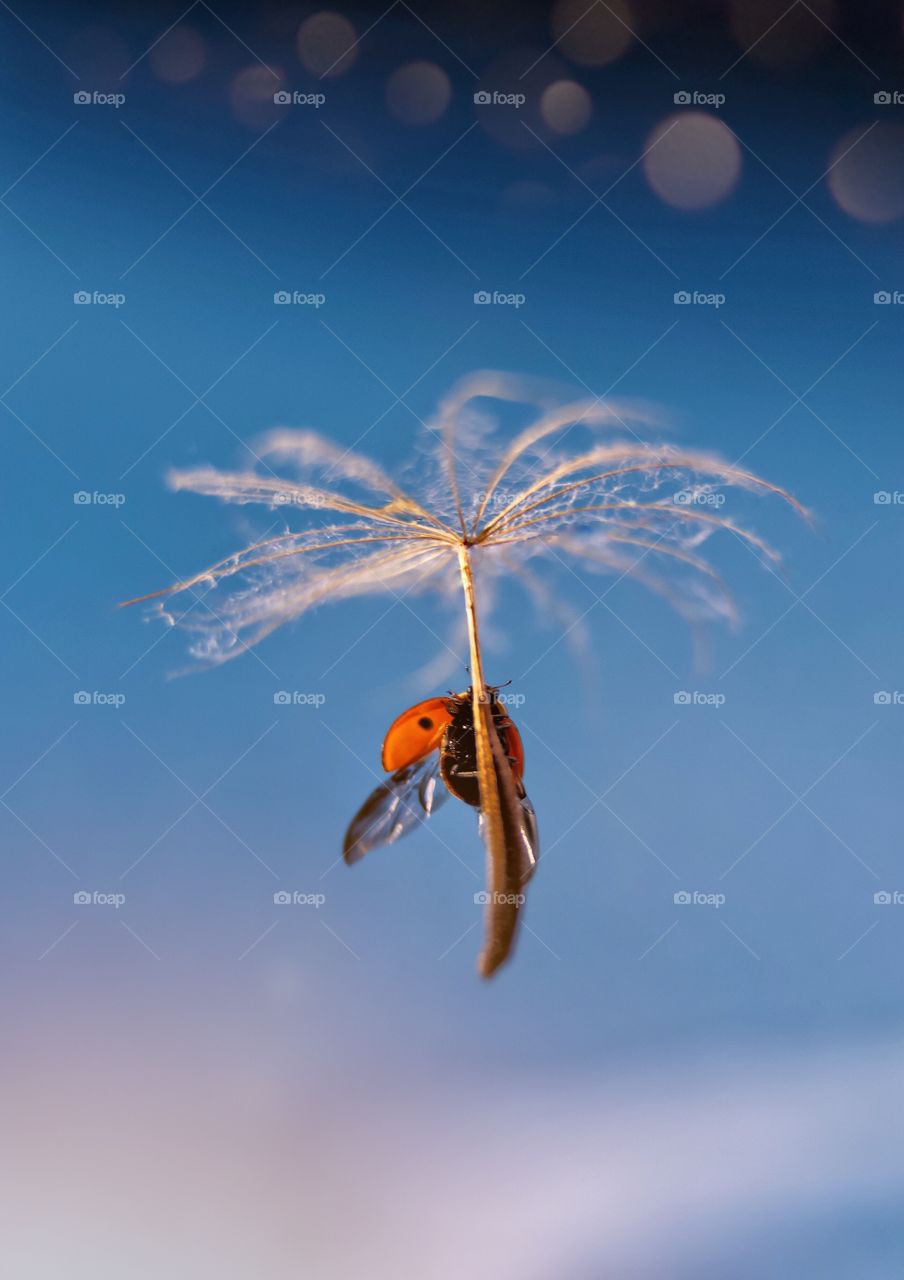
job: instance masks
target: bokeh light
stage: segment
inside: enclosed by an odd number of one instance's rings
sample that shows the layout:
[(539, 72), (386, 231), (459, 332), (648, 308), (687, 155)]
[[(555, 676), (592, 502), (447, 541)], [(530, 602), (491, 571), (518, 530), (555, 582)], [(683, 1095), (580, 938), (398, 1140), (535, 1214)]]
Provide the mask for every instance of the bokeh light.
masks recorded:
[(589, 94), (581, 85), (569, 80), (559, 80), (548, 86), (542, 94), (541, 103), (541, 113), (546, 124), (557, 133), (567, 135), (580, 132), (589, 122), (592, 112), (592, 102)]
[(524, 47), (506, 54), (490, 63), (484, 70), (474, 88), (475, 111), (479, 123), (496, 142), (514, 151), (524, 152), (543, 148), (537, 137), (550, 129), (541, 111), (542, 96), (550, 85), (567, 78), (567, 66), (548, 51), (534, 47)]
[(807, 0), (807, 4), (788, 4), (786, 0), (731, 0), (729, 20), (732, 32), (742, 53), (765, 65), (778, 67), (795, 65), (813, 56), (831, 39), (830, 30), (838, 20), (835, 0)]
[(323, 11), (309, 17), (299, 27), (296, 40), (298, 55), (303, 66), (309, 71), (322, 78), (331, 78), (341, 75), (349, 69), (357, 57), (357, 33), (352, 23), (342, 15), (329, 11)]
[(428, 125), (440, 118), (446, 110), (451, 99), (451, 85), (449, 77), (443, 69), (434, 63), (423, 61), (416, 61), (394, 70), (387, 83), (386, 94), (387, 107), (396, 118), (409, 125)]
[(618, 59), (631, 44), (636, 20), (629, 5), (623, 0), (607, 0), (606, 4), (598, 3), (588, 4), (587, 0), (560, 0), (553, 10), (551, 22), (557, 50), (575, 62), (589, 66), (605, 65)]
[(833, 150), (828, 178), (829, 189), (840, 207), (850, 216), (867, 223), (879, 224), (891, 221), (904, 215), (904, 123), (881, 122), (870, 130), (868, 126), (859, 126), (845, 133)]
[(643, 166), (647, 180), (654, 191), (664, 202), (682, 210), (695, 210), (708, 207), (725, 198), (737, 184), (742, 162), (740, 147), (731, 130), (719, 120), (704, 112), (691, 111), (670, 116), (657, 125), (646, 142)]
[(149, 60), (156, 75), (163, 81), (173, 84), (187, 83), (201, 73), (206, 61), (206, 51), (203, 39), (193, 27), (180, 25), (171, 29), (150, 51)]
[(286, 108), (274, 102), (274, 95), (283, 89), (284, 77), (281, 72), (253, 63), (241, 71), (233, 78), (229, 88), (230, 103), (237, 119), (248, 127), (261, 130), (268, 127), (285, 112)]

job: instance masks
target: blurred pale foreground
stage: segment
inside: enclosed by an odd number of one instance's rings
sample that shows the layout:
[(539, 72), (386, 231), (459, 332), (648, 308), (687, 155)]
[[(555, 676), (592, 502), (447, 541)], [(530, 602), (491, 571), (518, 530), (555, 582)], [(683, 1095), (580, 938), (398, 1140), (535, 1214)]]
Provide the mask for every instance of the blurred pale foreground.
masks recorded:
[[(7, 1274), (21, 1280), (282, 1280), (289, 1277), (451, 1280), (467, 1275), (505, 1280), (570, 1280), (795, 1274), (771, 1264), (789, 1227), (819, 1233), (854, 1214), (899, 1201), (904, 1172), (904, 1121), (900, 1104), (902, 1044), (888, 1041), (837, 1049), (824, 1045), (766, 1054), (736, 1051), (692, 1059), (660, 1055), (614, 1071), (491, 1071), (469, 1079), (410, 1067), (382, 1073), (350, 1057), (344, 1076), (315, 1061), (274, 1064), (245, 1040), (243, 1048), (198, 1026), (174, 1047), (172, 1037), (105, 1038), (102, 1061), (88, 1059), (76, 1026), (67, 1031), (65, 1069), (52, 1043), (29, 1045), (35, 1061), (4, 1069), (4, 1096), (11, 1103), (0, 1199)], [(838, 1270), (826, 1263), (819, 1276), (891, 1276), (891, 1269)]]

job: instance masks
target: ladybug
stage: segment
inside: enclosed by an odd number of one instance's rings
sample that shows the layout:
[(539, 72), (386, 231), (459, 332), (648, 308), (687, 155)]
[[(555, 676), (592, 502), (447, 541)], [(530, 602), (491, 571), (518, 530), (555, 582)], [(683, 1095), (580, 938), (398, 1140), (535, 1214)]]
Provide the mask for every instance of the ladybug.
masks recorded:
[[(449, 793), (475, 809), (480, 807), (472, 692), (470, 688), (461, 693), (427, 699), (402, 712), (391, 725), (382, 744), (382, 764), (389, 777), (373, 791), (350, 823), (344, 842), (344, 858), (351, 866), (372, 849), (392, 843), (421, 824), (443, 803)], [(518, 841), (523, 850), (526, 876), (534, 869), (538, 845), (535, 813), (523, 787), (524, 753), (521, 738), (498, 696), (498, 686), (487, 689), (494, 726), (511, 772), (519, 808)]]

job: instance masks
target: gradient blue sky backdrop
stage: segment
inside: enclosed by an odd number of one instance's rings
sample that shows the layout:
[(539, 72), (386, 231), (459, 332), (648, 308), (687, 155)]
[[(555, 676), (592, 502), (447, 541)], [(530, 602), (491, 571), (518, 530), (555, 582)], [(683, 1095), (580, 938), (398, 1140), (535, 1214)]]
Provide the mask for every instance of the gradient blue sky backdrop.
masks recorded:
[[(900, 350), (904, 330), (901, 10), (888, 4), (866, 19), (851, 6), (594, 6), (586, 19), (562, 7), (349, 9), (311, 28), (312, 9), (207, 5), (188, 10), (42, 4), (0, 12), (8, 55), (3, 152), (5, 541), (2, 779), (4, 1094), (14, 1173), (4, 1194), (16, 1274), (25, 1277), (378, 1275), (568, 1277), (796, 1276), (881, 1280), (900, 1273), (900, 1068), (902, 694)], [(450, 803), (427, 830), (349, 870), (336, 862), (345, 825), (373, 783), (383, 731), (405, 704), (464, 681), (463, 665), (427, 689), (415, 677), (458, 633), (438, 603), (367, 600), (319, 612), (222, 668), (192, 674), (184, 636), (116, 603), (169, 583), (242, 546), (285, 515), (168, 491), (170, 467), (249, 465), (248, 443), (273, 426), (311, 427), (416, 476), (425, 420), (455, 380), (483, 366), (549, 379), (572, 393), (637, 398), (662, 407), (670, 438), (736, 459), (793, 492), (816, 516), (812, 530), (776, 501), (726, 505), (784, 551), (784, 580), (727, 537), (713, 551), (743, 614), (740, 629), (712, 626), (702, 667), (683, 622), (631, 581), (562, 578), (561, 591), (590, 629), (589, 667), (513, 586), (492, 620), (490, 674), (525, 697), (518, 714), (544, 847), (515, 961), (486, 988), (474, 976), (484, 860), (470, 813)], [(678, 128), (661, 170), (645, 154), (662, 122)], [(277, 890), (325, 895), (320, 908), (274, 906)], [(275, 704), (280, 689), (322, 695), (321, 706)], [(523, 105), (475, 104), (475, 93), (523, 93)], [(521, 305), (474, 303), (478, 292), (524, 295)], [(679, 691), (721, 695), (722, 705), (675, 701)], [(674, 900), (679, 893), (725, 895), (721, 906)], [(323, 303), (274, 303), (277, 292), (323, 296)], [(274, 103), (273, 94), (324, 95), (323, 103)]]

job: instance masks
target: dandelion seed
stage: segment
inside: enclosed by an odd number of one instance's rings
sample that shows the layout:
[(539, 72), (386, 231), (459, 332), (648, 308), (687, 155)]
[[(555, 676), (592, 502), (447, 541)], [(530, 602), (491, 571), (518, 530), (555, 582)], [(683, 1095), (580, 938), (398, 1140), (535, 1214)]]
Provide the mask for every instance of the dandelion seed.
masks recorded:
[[(779, 497), (805, 516), (800, 503), (779, 487), (707, 453), (647, 442), (640, 434), (659, 424), (655, 412), (643, 405), (597, 400), (544, 404), (535, 383), (485, 370), (466, 378), (445, 398), (429, 428), (433, 446), (420, 500), (369, 459), (309, 431), (278, 429), (264, 438), (259, 452), (270, 474), (203, 467), (170, 473), (171, 487), (242, 504), (257, 504), (302, 515), (306, 526), (250, 545), (196, 575), (141, 600), (153, 600), (164, 619), (190, 633), (192, 654), (214, 664), (230, 659), (316, 606), (369, 595), (436, 592), (463, 600), (470, 655), (472, 713), (483, 839), (487, 850), (486, 936), (478, 970), (489, 977), (511, 952), (524, 890), (523, 851), (514, 835), (523, 821), (516, 782), (491, 713), (481, 645), (475, 578), (483, 590), (501, 577), (521, 581), (536, 598), (548, 590), (534, 571), (540, 561), (576, 562), (589, 569), (631, 576), (665, 597), (691, 623), (706, 617), (734, 618), (734, 607), (726, 585), (700, 552), (715, 532), (729, 532), (770, 563), (779, 556), (764, 540), (720, 511), (726, 487)], [(493, 402), (538, 412), (502, 449), (496, 444), (486, 406)], [(274, 463), (292, 474), (275, 475)]]

